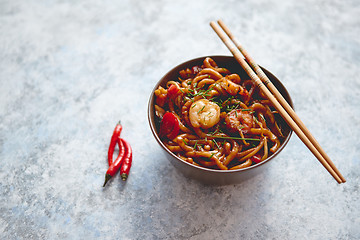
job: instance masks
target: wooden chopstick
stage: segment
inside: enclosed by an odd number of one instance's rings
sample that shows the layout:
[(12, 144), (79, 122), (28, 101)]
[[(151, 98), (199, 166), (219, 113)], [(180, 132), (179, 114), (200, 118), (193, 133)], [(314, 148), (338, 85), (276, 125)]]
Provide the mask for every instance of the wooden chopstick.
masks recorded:
[[(255, 63), (241, 45), (234, 37), (229, 30), (221, 20), (218, 20), (219, 24), (234, 43), (239, 49), (237, 49), (216, 24), (213, 20), (210, 25), (227, 47), (231, 51), (235, 58), (251, 78), (271, 102), (276, 109), (292, 129), (302, 141), (338, 183), (344, 183), (346, 181), (318, 143), (298, 117), (290, 106), (271, 82), (261, 70), (259, 66)], [(251, 65), (257, 72), (260, 75), (258, 76), (241, 56), (241, 52)], [(271, 93), (267, 87), (268, 86), (272, 92)]]
[(224, 24), (222, 20), (218, 20), (218, 23), (220, 26), (240, 51), (245, 58), (250, 64), (262, 81), (270, 90), (284, 108), (300, 128), (306, 136), (331, 167), (336, 173), (344, 184), (346, 181), (345, 179), (328, 156), (320, 145), (307, 128), (288, 103), (283, 97), (270, 80), (262, 70), (256, 63), (243, 47), (240, 43), (230, 31), (226, 25)]

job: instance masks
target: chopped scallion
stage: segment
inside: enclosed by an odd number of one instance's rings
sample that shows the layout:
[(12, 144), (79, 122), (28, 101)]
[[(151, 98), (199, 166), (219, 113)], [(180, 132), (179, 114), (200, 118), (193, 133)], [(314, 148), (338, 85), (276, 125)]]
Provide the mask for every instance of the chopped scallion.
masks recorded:
[(204, 110), (205, 106), (204, 106), (196, 113), (200, 114), (199, 113)]
[(197, 147), (198, 140), (196, 140), (194, 147), (195, 151), (196, 149), (196, 145)]
[(217, 147), (218, 148), (220, 148), (215, 139), (212, 140)]
[(241, 140), (250, 141), (260, 141), (260, 139), (252, 138), (246, 138), (236, 137), (232, 137), (228, 136), (230, 137), (215, 136), (214, 137), (214, 138), (225, 139)]

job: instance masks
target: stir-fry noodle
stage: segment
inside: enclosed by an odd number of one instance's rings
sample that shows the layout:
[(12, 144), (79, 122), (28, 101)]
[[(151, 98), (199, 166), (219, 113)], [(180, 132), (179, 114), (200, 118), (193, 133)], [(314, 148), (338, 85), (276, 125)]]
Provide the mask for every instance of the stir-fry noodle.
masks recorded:
[(231, 73), (228, 69), (218, 66), (214, 60), (208, 57), (203, 60), (203, 65), (181, 70), (177, 79), (167, 82), (165, 87), (160, 86), (155, 91), (155, 112), (159, 125), (160, 137), (169, 150), (185, 161), (192, 164), (208, 168), (225, 170), (245, 168), (263, 161), (277, 151), (284, 140), (282, 125), (277, 122), (279, 116), (270, 103), (261, 93), (249, 78), (243, 80), (237, 73)]

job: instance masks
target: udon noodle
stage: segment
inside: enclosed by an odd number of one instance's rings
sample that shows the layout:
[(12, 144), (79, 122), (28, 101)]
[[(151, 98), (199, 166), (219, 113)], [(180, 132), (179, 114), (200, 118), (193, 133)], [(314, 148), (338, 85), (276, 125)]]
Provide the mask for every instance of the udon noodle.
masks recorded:
[(245, 168), (263, 161), (278, 150), (284, 139), (283, 130), (277, 120), (279, 116), (269, 101), (261, 93), (250, 78), (242, 79), (238, 74), (230, 72), (227, 68), (219, 67), (213, 58), (204, 58), (203, 65), (181, 70), (177, 79), (167, 82), (165, 86), (160, 86), (155, 91), (155, 111), (156, 117), (159, 122), (159, 128), (169, 126), (161, 126), (162, 124), (166, 125), (163, 118), (166, 113), (171, 113), (176, 119), (176, 127), (172, 126), (167, 135), (161, 135), (161, 139), (169, 150), (185, 161), (195, 165), (213, 169), (228, 170)]

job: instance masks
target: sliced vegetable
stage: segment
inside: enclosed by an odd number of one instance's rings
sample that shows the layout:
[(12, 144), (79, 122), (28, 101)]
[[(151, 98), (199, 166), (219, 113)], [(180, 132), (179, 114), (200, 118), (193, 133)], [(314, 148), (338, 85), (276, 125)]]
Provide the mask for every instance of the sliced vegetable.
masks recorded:
[(172, 98), (176, 97), (179, 92), (179, 90), (177, 86), (173, 84), (172, 83), (168, 89), (167, 88), (167, 93), (168, 97)]
[(159, 133), (160, 137), (166, 137), (170, 139), (174, 139), (178, 134), (180, 129), (179, 122), (177, 118), (173, 113), (168, 112), (164, 114), (164, 115), (160, 125), (160, 131)]
[(157, 96), (156, 100), (156, 104), (160, 106), (161, 107), (163, 107), (165, 104), (167, 100), (167, 94), (159, 94), (161, 95)]
[(250, 158), (252, 161), (256, 163), (256, 164), (261, 162), (261, 156), (258, 154), (256, 154)]

